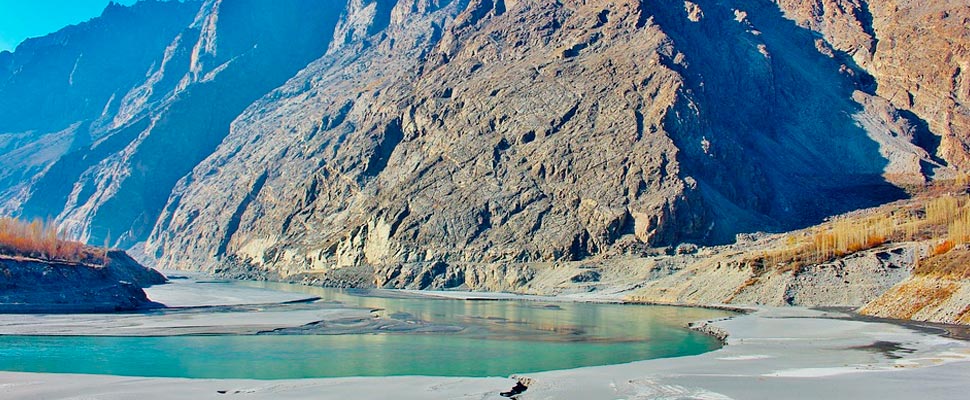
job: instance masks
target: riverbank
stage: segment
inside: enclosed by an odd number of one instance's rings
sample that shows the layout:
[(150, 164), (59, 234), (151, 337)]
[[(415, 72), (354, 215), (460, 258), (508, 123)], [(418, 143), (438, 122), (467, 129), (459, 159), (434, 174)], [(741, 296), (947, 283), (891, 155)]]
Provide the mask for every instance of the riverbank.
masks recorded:
[(151, 309), (161, 307), (148, 299), (143, 289), (166, 282), (165, 277), (158, 272), (140, 265), (123, 251), (105, 251), (96, 257), (92, 248), (82, 248), (89, 252), (76, 260), (44, 259), (21, 255), (0, 254), (0, 313), (34, 314), (39, 313), (81, 313), (112, 312)]
[[(499, 399), (520, 380), (528, 386), (520, 399), (650, 399), (654, 398), (753, 399), (907, 399), (911, 398), (962, 399), (970, 389), (970, 344), (893, 324), (850, 320), (844, 313), (793, 308), (759, 308), (752, 313), (712, 323), (729, 335), (724, 348), (697, 356), (650, 360), (623, 364), (526, 374), (513, 378), (454, 378), (426, 377), (344, 378), (264, 381), (143, 378), (107, 376), (0, 372), (0, 387), (6, 399), (50, 399), (94, 397), (104, 399), (140, 398), (144, 400), (179, 398), (221, 399), (230, 394), (248, 399), (307, 398), (319, 399), (386, 398), (389, 392), (401, 399)], [(509, 296), (475, 295), (495, 299)]]
[(405, 331), (409, 329), (429, 328), (425, 325), (413, 324), (375, 317), (373, 310), (339, 303), (321, 302), (318, 297), (306, 294), (239, 286), (227, 286), (224, 282), (190, 279), (174, 279), (170, 283), (146, 288), (145, 292), (153, 302), (166, 308), (147, 312), (68, 314), (0, 314), (0, 335), (63, 336), (133, 336), (230, 335), (251, 335), (289, 329), (297, 329), (308, 325), (327, 326), (316, 330), (315, 334), (355, 334), (376, 333), (382, 330)]

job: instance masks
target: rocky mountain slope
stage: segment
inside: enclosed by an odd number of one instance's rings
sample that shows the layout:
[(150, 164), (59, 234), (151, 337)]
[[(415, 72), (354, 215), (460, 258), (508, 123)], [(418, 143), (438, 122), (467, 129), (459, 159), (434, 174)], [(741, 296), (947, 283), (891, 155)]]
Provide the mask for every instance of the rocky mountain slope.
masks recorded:
[[(85, 167), (82, 158), (94, 148), (103, 148), (101, 159), (122, 147), (107, 132), (113, 120), (112, 114), (126, 91), (144, 80), (144, 75), (158, 60), (171, 40), (187, 25), (198, 10), (198, 4), (150, 2), (130, 8), (109, 6), (102, 17), (76, 26), (69, 27), (46, 37), (29, 39), (19, 46), (15, 53), (0, 52), (0, 167), (0, 197), (3, 201), (5, 214), (38, 214), (42, 218), (59, 214), (74, 183)], [(29, 208), (21, 208), (34, 192), (38, 196)], [(90, 160), (85, 164), (96, 164), (99, 160)], [(43, 197), (52, 199), (46, 202), (40, 201)]]
[[(836, 213), (903, 197), (900, 186), (917, 183), (945, 168), (917, 143), (918, 124), (873, 92), (872, 80), (845, 57), (830, 57), (815, 47), (817, 35), (786, 18), (776, 5), (766, 2), (627, 2), (471, 2), (397, 2), (386, 20), (374, 17), (366, 29), (381, 32), (354, 42), (332, 44), (330, 52), (239, 117), (223, 144), (177, 187), (147, 246), (163, 265), (267, 271), (276, 274), (330, 274), (343, 267), (527, 262), (575, 260), (607, 252), (642, 253), (647, 247), (684, 241), (727, 242), (740, 232), (791, 229)], [(345, 21), (367, 20), (351, 7)]]
[[(641, 259), (678, 243), (725, 244), (759, 231), (786, 231), (818, 223), (828, 216), (908, 197), (905, 190), (970, 169), (967, 66), (969, 9), (962, 1), (858, 0), (661, 0), (657, 1), (409, 0), (285, 1), (209, 0), (202, 2), (143, 2), (131, 8), (110, 6), (102, 17), (0, 54), (0, 98), (6, 99), (0, 112), (1, 202), (6, 214), (54, 216), (82, 240), (138, 247), (145, 260), (167, 268), (200, 269), (232, 276), (294, 280), (333, 285), (524, 290), (536, 279), (573, 283), (574, 273), (539, 274), (535, 268), (611, 258), (631, 270), (620, 275), (638, 282), (652, 276)], [(154, 18), (152, 28), (128, 35), (145, 45), (136, 52), (106, 38), (126, 23), (122, 13)], [(902, 274), (884, 279), (875, 274), (872, 286), (848, 297), (858, 304), (906, 277)], [(44, 82), (62, 84), (33, 97), (13, 96)], [(110, 75), (97, 90), (73, 84)], [(126, 59), (83, 56), (100, 52), (123, 54)], [(119, 64), (139, 74), (110, 74)], [(849, 285), (832, 277), (833, 292)], [(740, 272), (739, 285), (751, 278), (748, 270)]]
[(788, 17), (800, 25), (820, 33), (822, 37), (817, 39), (820, 48), (839, 57), (847, 57), (871, 76), (874, 92), (888, 101), (914, 123), (916, 141), (935, 156), (963, 169), (970, 168), (970, 138), (967, 134), (970, 129), (970, 78), (966, 75), (970, 65), (970, 4), (961, 0), (922, 1), (916, 0), (820, 0), (816, 1), (776, 0)]
[(212, 152), (228, 132), (230, 122), (252, 102), (325, 52), (340, 10), (311, 1), (208, 0), (180, 2), (143, 1), (130, 8), (111, 4), (100, 17), (40, 39), (28, 40), (4, 60), (0, 80), (0, 98), (5, 99), (0, 116), (0, 132), (4, 132), (4, 178), (8, 183), (1, 195), (7, 211), (25, 217), (54, 216), (83, 241), (100, 244), (106, 241), (126, 248), (146, 238), (176, 181)]

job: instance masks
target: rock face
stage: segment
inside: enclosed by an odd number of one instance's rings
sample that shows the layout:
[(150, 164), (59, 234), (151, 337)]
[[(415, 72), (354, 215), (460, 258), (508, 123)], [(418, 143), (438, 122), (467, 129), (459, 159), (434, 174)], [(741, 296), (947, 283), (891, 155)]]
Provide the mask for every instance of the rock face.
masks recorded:
[[(123, 82), (96, 121), (76, 116), (44, 129), (25, 126), (0, 130), (31, 133), (0, 135), (9, 153), (34, 162), (11, 164), (11, 184), (2, 199), (11, 213), (55, 216), (88, 242), (143, 243), (146, 259), (168, 268), (202, 269), (239, 277), (285, 279), (345, 286), (521, 288), (537, 277), (527, 263), (566, 262), (613, 254), (643, 255), (652, 247), (689, 242), (712, 244), (731, 242), (738, 233), (793, 229), (835, 214), (904, 197), (902, 187), (964, 168), (966, 125), (959, 120), (966, 88), (961, 75), (967, 40), (957, 23), (970, 14), (954, 2), (940, 2), (938, 14), (924, 14), (904, 0), (767, 1), (716, 1), (348, 0), (343, 2), (226, 0), (197, 3), (153, 3), (196, 17), (171, 40), (160, 29), (155, 59), (147, 58), (146, 77)], [(914, 55), (915, 35), (930, 27), (944, 29), (928, 40), (937, 51)], [(0, 56), (0, 71), (21, 80), (11, 63), (22, 55)], [(97, 139), (91, 145), (66, 144), (80, 132)], [(30, 146), (59, 150), (32, 159)], [(935, 78), (949, 70), (955, 81)], [(933, 96), (954, 101), (931, 103)]]
[(962, 0), (945, 0), (929, 2), (914, 0), (775, 0), (788, 16), (800, 25), (822, 33), (819, 46), (833, 53), (833, 57), (848, 59), (871, 75), (874, 92), (887, 100), (914, 124), (917, 143), (930, 150), (931, 154), (965, 170), (970, 167), (970, 105), (970, 79), (967, 74), (970, 63), (970, 4)]
[(39, 260), (0, 256), (0, 313), (112, 312), (156, 307), (146, 296), (142, 288), (166, 282), (165, 277), (153, 270), (143, 267), (122, 251), (110, 251), (105, 265), (101, 266), (82, 264), (43, 261)]
[[(354, 34), (339, 34), (329, 53), (241, 115), (221, 147), (179, 184), (147, 244), (150, 255), (166, 266), (269, 273), (276, 277), (318, 275), (320, 282), (331, 282), (341, 268), (418, 269), (414, 277), (444, 264), (468, 272), (474, 265), (573, 260), (607, 252), (642, 252), (644, 247), (681, 241), (724, 242), (739, 232), (796, 227), (830, 214), (902, 196), (895, 184), (920, 181), (940, 165), (916, 144), (911, 123), (872, 91), (862, 72), (817, 51), (814, 34), (783, 17), (776, 5), (754, 1), (743, 11), (715, 2), (574, 2), (403, 2), (373, 3), (365, 12), (351, 6), (338, 27)], [(371, 284), (386, 285), (391, 274), (376, 273)]]

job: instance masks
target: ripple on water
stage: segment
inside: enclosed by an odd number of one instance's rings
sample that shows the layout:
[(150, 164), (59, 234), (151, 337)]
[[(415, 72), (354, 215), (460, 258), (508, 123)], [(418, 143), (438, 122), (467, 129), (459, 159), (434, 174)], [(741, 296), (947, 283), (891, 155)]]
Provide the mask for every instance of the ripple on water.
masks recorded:
[[(714, 338), (683, 328), (690, 321), (722, 317), (731, 313), (717, 310), (635, 305), (570, 303), (548, 304), (525, 301), (474, 301), (400, 297), (395, 298), (360, 296), (340, 290), (277, 286), (273, 289), (297, 290), (321, 297), (320, 304), (340, 303), (352, 307), (379, 310), (386, 318), (361, 318), (320, 322), (296, 328), (274, 330), (258, 335), (218, 335), (162, 337), (78, 337), (0, 336), (0, 370), (35, 372), (83, 373), (168, 377), (280, 379), (322, 377), (416, 375), (443, 376), (507, 376), (518, 373), (622, 363), (655, 358), (700, 354), (720, 346)], [(296, 304), (288, 307), (308, 308), (314, 304)], [(236, 312), (227, 308), (219, 313)]]

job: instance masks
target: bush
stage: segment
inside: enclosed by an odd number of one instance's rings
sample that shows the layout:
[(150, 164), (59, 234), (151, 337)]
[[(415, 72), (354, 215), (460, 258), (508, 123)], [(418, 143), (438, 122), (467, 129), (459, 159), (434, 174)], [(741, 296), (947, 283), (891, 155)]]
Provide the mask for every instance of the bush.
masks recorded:
[(0, 254), (70, 262), (93, 262), (102, 264), (107, 251), (90, 247), (78, 242), (65, 239), (55, 223), (38, 219), (28, 223), (14, 218), (0, 218)]

